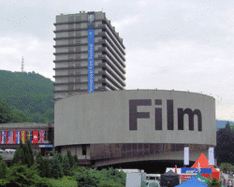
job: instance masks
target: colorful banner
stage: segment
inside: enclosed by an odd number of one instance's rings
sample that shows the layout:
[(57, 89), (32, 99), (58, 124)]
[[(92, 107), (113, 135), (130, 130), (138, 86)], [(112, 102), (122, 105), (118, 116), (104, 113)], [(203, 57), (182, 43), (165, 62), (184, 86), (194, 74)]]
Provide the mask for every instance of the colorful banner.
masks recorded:
[(29, 139), (32, 144), (33, 136), (32, 131), (27, 131), (27, 139)]
[(31, 143), (37, 144), (38, 142), (38, 131), (33, 131), (33, 142)]
[(6, 140), (5, 142), (6, 136), (5, 131), (2, 131), (2, 140), (1, 144), (5, 144)]
[(25, 142), (26, 144), (26, 140), (29, 139), (31, 143), (37, 144), (38, 143), (45, 143), (45, 130), (41, 130), (39, 131), (0, 131), (0, 144), (20, 144), (20, 139), (24, 145)]
[(88, 92), (94, 92), (94, 86), (95, 88), (94, 83), (94, 68), (95, 64), (94, 59), (94, 29), (88, 29)]
[(14, 131), (14, 144), (19, 144), (20, 142), (20, 132), (18, 131)]
[(14, 144), (14, 132), (12, 131), (8, 131), (7, 144)]
[(44, 137), (45, 139), (44, 135), (45, 137), (45, 131), (44, 130), (40, 130), (39, 133), (40, 133), (39, 138), (39, 142), (37, 143), (44, 143)]
[(21, 140), (23, 144), (26, 143), (26, 131), (21, 131)]

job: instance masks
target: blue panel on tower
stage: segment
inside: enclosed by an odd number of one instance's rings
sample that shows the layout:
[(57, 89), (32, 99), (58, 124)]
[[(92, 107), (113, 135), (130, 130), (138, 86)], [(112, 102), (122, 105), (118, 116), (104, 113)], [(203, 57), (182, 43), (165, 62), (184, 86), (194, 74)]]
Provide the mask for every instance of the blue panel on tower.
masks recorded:
[(94, 29), (88, 29), (88, 92), (94, 92)]

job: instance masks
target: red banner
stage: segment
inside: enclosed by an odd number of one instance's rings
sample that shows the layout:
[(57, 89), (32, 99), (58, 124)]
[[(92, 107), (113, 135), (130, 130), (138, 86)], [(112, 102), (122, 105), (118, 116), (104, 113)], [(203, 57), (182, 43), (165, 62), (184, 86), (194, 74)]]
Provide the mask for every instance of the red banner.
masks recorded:
[(16, 131), (14, 131), (14, 144), (16, 144)]
[(33, 131), (33, 143), (36, 144), (38, 143), (38, 131)]
[(5, 144), (9, 143), (8, 142), (8, 131), (5, 131)]

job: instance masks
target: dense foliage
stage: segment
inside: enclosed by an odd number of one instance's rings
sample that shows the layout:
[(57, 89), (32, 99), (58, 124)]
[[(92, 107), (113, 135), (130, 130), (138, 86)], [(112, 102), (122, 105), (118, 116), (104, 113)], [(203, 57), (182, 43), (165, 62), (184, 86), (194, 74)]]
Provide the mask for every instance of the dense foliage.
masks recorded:
[(51, 174), (50, 173), (51, 170), (50, 165), (50, 161), (47, 159), (42, 157), (42, 156), (41, 152), (39, 152), (36, 157), (36, 160), (35, 160), (38, 165), (37, 164), (38, 173), (39, 171), (39, 176), (44, 177), (50, 178)]
[(38, 174), (38, 172), (35, 164), (28, 168), (27, 165), (17, 164), (16, 164), (12, 166), (7, 170), (6, 175), (4, 179), (0, 179), (0, 186), (12, 187), (27, 186), (40, 186), (47, 187), (52, 186), (48, 181), (47, 179), (43, 178), (41, 178)]
[(223, 173), (227, 173), (233, 171), (234, 171), (233, 165), (229, 163), (221, 163), (219, 167), (220, 169)]
[(214, 176), (213, 180), (210, 181), (209, 179), (207, 182), (207, 186), (210, 187), (221, 187), (221, 184)]
[[(78, 159), (73, 156), (70, 156), (70, 150), (68, 150), (66, 155), (62, 156), (60, 153), (56, 152), (53, 153), (53, 158), (50, 160), (42, 157), (41, 153), (39, 152), (36, 157), (36, 162), (29, 166), (30, 161), (25, 159), (25, 155), (28, 155), (28, 151), (26, 151), (27, 146), (21, 144), (21, 146), (18, 150), (17, 162), (13, 164), (9, 169), (6, 163), (2, 161), (2, 157), (0, 157), (0, 186), (12, 186), (10, 187), (19, 186), (41, 186), (45, 187), (50, 186), (74, 186), (97, 187), (124, 187), (126, 182), (126, 175), (124, 172), (116, 170), (112, 168), (100, 170), (87, 168), (79, 166), (76, 160)], [(73, 166), (70, 165), (71, 162)]]
[(8, 106), (5, 102), (0, 99), (0, 123), (6, 123), (23, 122), (30, 122), (31, 120), (32, 119), (21, 111), (17, 109), (14, 109)]
[(12, 162), (13, 166), (15, 164), (23, 163), (21, 164), (26, 165), (29, 167), (30, 167), (34, 164), (34, 160), (33, 151), (30, 140), (28, 139), (27, 139), (25, 144), (23, 145), (21, 140), (20, 142), (20, 148), (16, 150), (16, 151), (13, 158)]
[(217, 133), (217, 144), (215, 148), (215, 155), (217, 159), (217, 164), (219, 165), (222, 163), (227, 163), (234, 164), (234, 151), (233, 153), (234, 147), (234, 132), (233, 127), (231, 127), (229, 123), (227, 123), (225, 128), (220, 129)]
[(106, 169), (99, 171), (95, 169), (90, 169), (82, 167), (78, 167), (76, 170), (75, 177), (79, 184), (79, 186), (94, 187), (124, 187), (126, 183), (126, 174), (123, 172), (112, 168)]
[[(12, 165), (9, 169), (7, 165), (4, 161), (1, 155), (0, 158), (0, 186), (12, 187), (17, 186), (41, 186), (45, 187), (50, 186), (57, 186), (55, 181), (56, 180), (62, 181), (57, 183), (63, 186), (73, 186), (75, 185), (89, 187), (121, 187), (125, 186), (126, 180), (126, 175), (124, 172), (116, 170), (112, 168), (104, 169), (100, 171), (96, 169), (91, 169), (79, 166), (77, 156), (72, 156), (71, 151), (67, 149), (67, 152), (64, 156), (57, 152), (53, 152), (53, 156), (51, 159), (43, 158), (40, 151), (37, 155), (34, 162), (33, 152), (31, 144), (28, 139), (24, 145), (20, 140), (20, 148), (16, 150), (12, 161)], [(68, 182), (73, 185), (67, 185), (63, 184), (63, 178)]]
[[(14, 112), (18, 114), (18, 119), (20, 115), (24, 116), (30, 116), (25, 121), (25, 119), (18, 122), (27, 122), (31, 121), (32, 122), (52, 122), (54, 117), (54, 109), (53, 111), (54, 101), (52, 100), (54, 97), (54, 92), (53, 94), (54, 88), (53, 83), (51, 80), (44, 77), (34, 72), (30, 73), (22, 72), (13, 72), (0, 70), (0, 98), (8, 105), (13, 108)], [(15, 121), (9, 120), (6, 122), (17, 122), (19, 121)]]

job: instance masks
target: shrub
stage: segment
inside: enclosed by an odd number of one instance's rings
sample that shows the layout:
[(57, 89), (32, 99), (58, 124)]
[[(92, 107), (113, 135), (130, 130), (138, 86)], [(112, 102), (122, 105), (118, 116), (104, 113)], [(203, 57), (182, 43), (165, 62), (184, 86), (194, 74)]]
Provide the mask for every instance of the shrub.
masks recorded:
[(37, 186), (50, 187), (51, 185), (46, 178), (41, 178), (38, 174), (37, 168), (36, 164), (32, 165), (32, 167), (28, 168), (27, 165), (16, 164), (12, 166), (11, 166), (9, 170), (5, 180), (3, 181), (7, 187), (26, 186)]
[(6, 163), (4, 162), (6, 161), (0, 160), (0, 179), (5, 179), (6, 175), (8, 170), (7, 171), (8, 168)]

